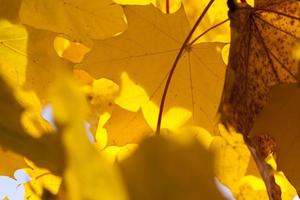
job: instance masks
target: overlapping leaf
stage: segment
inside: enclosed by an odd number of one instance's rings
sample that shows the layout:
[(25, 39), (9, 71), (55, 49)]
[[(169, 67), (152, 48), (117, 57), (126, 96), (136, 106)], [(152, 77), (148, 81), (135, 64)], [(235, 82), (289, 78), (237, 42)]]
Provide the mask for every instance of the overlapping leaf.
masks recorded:
[[(229, 188), (233, 195), (237, 199), (263, 199), (268, 198), (268, 193), (264, 181), (261, 177), (255, 162), (251, 157), (251, 154), (245, 142), (244, 142), (241, 133), (236, 133), (233, 129), (227, 130), (223, 125), (219, 125), (220, 136), (214, 136), (212, 141), (210, 145), (210, 150), (214, 153), (215, 157), (214, 168), (215, 174), (219, 181)], [(292, 185), (289, 183), (288, 179), (284, 176), (282, 172), (278, 172), (276, 167), (276, 163), (274, 159), (269, 159), (273, 162), (275, 162), (275, 167), (271, 172), (274, 176), (276, 184), (280, 185), (281, 193), (281, 198), (284, 200), (288, 200), (295, 196), (296, 192)]]
[(87, 105), (83, 93), (78, 93), (78, 86), (70, 79), (63, 77), (53, 87), (51, 97), (54, 109), (54, 116), (61, 129), (63, 143), (66, 154), (66, 168), (64, 172), (66, 191), (65, 199), (79, 200), (84, 199), (110, 199), (123, 200), (127, 199), (127, 195), (122, 183), (122, 181), (116, 168), (108, 163), (97, 151), (88, 140), (84, 129), (83, 122), (87, 114)]
[[(177, 13), (169, 15), (165, 15), (151, 5), (146, 6), (124, 6), (124, 11), (128, 21), (128, 29), (120, 35), (112, 38), (95, 42), (94, 49), (87, 55), (85, 60), (78, 67), (87, 70), (93, 77), (107, 77), (119, 84), (122, 72), (126, 72), (133, 81), (138, 85), (144, 88), (152, 101), (159, 104), (166, 77), (181, 46), (190, 29), (182, 7)], [(181, 107), (186, 109), (193, 113), (191, 121), (196, 124), (200, 124), (210, 130), (213, 130), (213, 119), (216, 113), (221, 93), (225, 68), (220, 55), (220, 51), (223, 46), (221, 43), (202, 43), (187, 48), (176, 69), (167, 98), (165, 109), (167, 110), (173, 107)]]
[[(65, 196), (61, 199), (127, 199), (127, 194), (117, 168), (109, 164), (92, 146), (86, 137), (83, 121), (88, 119), (94, 131), (99, 123), (99, 128), (96, 134), (96, 144), (115, 161), (121, 162), (122, 172), (131, 199), (197, 199), (201, 198), (214, 199), (221, 198), (214, 185), (210, 154), (197, 144), (187, 144), (187, 132), (192, 131), (205, 146), (215, 152), (215, 175), (233, 191), (237, 199), (250, 198), (267, 198), (266, 190), (261, 179), (249, 176), (247, 170), (250, 156), (241, 135), (223, 130), (220, 136), (212, 137), (210, 133), (199, 128), (180, 129), (175, 133), (178, 144), (161, 138), (153, 138), (144, 142), (137, 151), (126, 160), (122, 161), (134, 150), (141, 139), (152, 134), (150, 128), (155, 129), (158, 107), (167, 76), (178, 52), (190, 29), (183, 7), (174, 13), (166, 15), (152, 6), (123, 6), (129, 27), (125, 32), (108, 39), (103, 39), (124, 31), (126, 26), (121, 7), (107, 0), (91, 1), (69, 0), (59, 1), (23, 0), (21, 12), (22, 21), (34, 27), (20, 24), (18, 16), (21, 0), (0, 0), (0, 91), (0, 145), (27, 156), (41, 166), (48, 168), (57, 174), (64, 174), (66, 188), (61, 189)], [(270, 87), (279, 83), (297, 81), (298, 66), (290, 55), (299, 36), (299, 0), (257, 0), (253, 9), (241, 3), (230, 12), (233, 44), (231, 49), (229, 65), (236, 77), (228, 76), (231, 95), (227, 95), (227, 102), (234, 111), (229, 109), (232, 124), (245, 134), (251, 129), (254, 118), (266, 103)], [(202, 43), (186, 47), (175, 72), (167, 98), (166, 107), (162, 128), (175, 129), (189, 122), (202, 126), (212, 131), (221, 93), (225, 68), (221, 56), (221, 50), (224, 45), (220, 43)], [(293, 167), (298, 165), (295, 153), (298, 146), (293, 142), (298, 132), (298, 88), (293, 86), (274, 91), (274, 95), (279, 101), (272, 102), (258, 119), (258, 127), (254, 128), (255, 134), (267, 132), (275, 138), (280, 148), (277, 154), (280, 169), (286, 170), (288, 176), (299, 190), (298, 170)], [(52, 98), (55, 110), (55, 117), (60, 134), (46, 135), (41, 136), (45, 128), (39, 114), (42, 105), (48, 100), (46, 91), (54, 82), (58, 74), (63, 75), (58, 85), (54, 86)], [(77, 63), (81, 61), (88, 48), (76, 49), (80, 42), (91, 47), (91, 39), (99, 39), (83, 63), (77, 66), (88, 71), (95, 79), (81, 72), (75, 74), (86, 85), (80, 89), (67, 76), (61, 69), (71, 69), (71, 64), (62, 60), (60, 56)], [(208, 28), (220, 19), (212, 8), (208, 13), (200, 30)], [(56, 48), (57, 32), (72, 40), (67, 49)], [(88, 118), (84, 95), (80, 94), (81, 89), (91, 90), (88, 96), (92, 110)], [(283, 177), (286, 188), (281, 185), (282, 191), (289, 191), (281, 197), (289, 199), (294, 195), (294, 191)], [(278, 121), (274, 128), (264, 124), (271, 115)], [(221, 16), (225, 14), (224, 1), (218, 1), (216, 5), (220, 10)], [(224, 38), (224, 34), (216, 34), (201, 41)], [(165, 0), (156, 0), (156, 6), (165, 10)], [(191, 16), (197, 16), (204, 5), (204, 0)], [(120, 85), (120, 94), (118, 85), (110, 81), (103, 81), (102, 76), (111, 79)], [(287, 138), (283, 134), (287, 129), (293, 137)], [(178, 1), (171, 2), (177, 10)], [(192, 9), (185, 0), (186, 10)], [(9, 88), (3, 78), (12, 86), (15, 90)], [(31, 137), (28, 132), (32, 133), (40, 138)], [(19, 88), (30, 90), (27, 94)], [(274, 108), (280, 111), (274, 115)], [(67, 154), (63, 153), (61, 142)], [(64, 168), (64, 158), (68, 168)]]
[(231, 20), (231, 28), (232, 32), (231, 37), (232, 42), (230, 51), (229, 70), (226, 83), (227, 87), (227, 96), (225, 100), (229, 105), (224, 109), (230, 123), (240, 132), (247, 135), (253, 125), (255, 117), (262, 109), (267, 102), (269, 95), (269, 91), (272, 86), (282, 83), (294, 83), (299, 81), (296, 76), (299, 70), (296, 62), (292, 56), (292, 51), (297, 41), (300, 37), (300, 2), (291, 0), (267, 1), (263, 1), (257, 0), (253, 9), (245, 3), (234, 5), (229, 15)]
[(24, 185), (25, 189), (25, 197), (26, 199), (35, 200), (39, 200), (44, 199), (47, 197), (55, 196), (58, 192), (60, 188), (62, 178), (51, 174), (51, 172), (50, 171), (45, 169), (36, 167), (33, 163), (27, 161), (29, 168), (23, 170), (29, 175), (30, 181), (28, 182)]
[[(267, 134), (272, 136), (275, 139), (277, 146), (275, 154), (277, 155), (278, 169), (283, 171), (288, 178), (298, 191), (300, 190), (299, 173), (297, 166), (299, 162), (299, 157), (297, 153), (299, 148), (298, 140), (300, 131), (300, 109), (299, 105), (300, 99), (300, 90), (297, 86), (297, 84), (292, 84), (290, 85), (284, 85), (278, 86), (271, 90), (271, 97), (270, 102), (261, 113), (258, 117), (255, 126), (251, 132), (251, 136), (258, 135), (263, 135)], [(268, 146), (264, 147), (268, 149)]]
[[(61, 68), (66, 69), (70, 69), (70, 64), (57, 56), (57, 55), (53, 48), (53, 41), (55, 37), (55, 34), (50, 32), (39, 30), (24, 26), (17, 21), (15, 24), (3, 18), (0, 23), (0, 51), (1, 55), (0, 62), (0, 74), (13, 86), (22, 87), (26, 89), (35, 91), (39, 97), (45, 97), (47, 87), (48, 89), (49, 84), (53, 83), (55, 77)], [(9, 8), (6, 12), (10, 12)]]
[[(197, 42), (201, 41), (202, 42), (213, 42), (217, 41), (222, 42), (228, 42), (230, 39), (230, 28), (228, 22), (220, 27), (216, 27), (212, 29), (213, 26), (227, 19), (227, 6), (226, 1), (220, 0), (215, 0), (214, 2), (202, 20), (201, 23), (194, 32), (193, 39), (206, 31), (206, 30), (211, 29), (209, 32), (197, 40)], [(175, 13), (183, 4), (188, 21), (193, 26), (197, 19), (203, 11), (206, 5), (208, 4), (209, 0), (200, 1), (194, 0), (139, 0), (135, 1), (131, 0), (116, 0), (114, 1), (123, 5), (146, 5), (151, 3), (161, 10), (165, 14), (168, 6), (169, 13)]]
[[(11, 150), (32, 160), (40, 166), (48, 168), (52, 170), (57, 174), (61, 173), (63, 165), (63, 159), (61, 156), (61, 152), (59, 139), (58, 135), (51, 134), (49, 135), (45, 135), (38, 139), (34, 138), (27, 133), (23, 127), (21, 123), (21, 115), (23, 111), (23, 107), (17, 102), (13, 94), (13, 90), (0, 78), (0, 91), (1, 89), (0, 108), (1, 113), (0, 120), (0, 142), (1, 146)], [(52, 148), (54, 144), (57, 148)]]
[(220, 136), (215, 136), (210, 146), (210, 150), (214, 152), (215, 158), (215, 163), (214, 170), (217, 178), (225, 185), (231, 189), (233, 195), (237, 195), (238, 192), (240, 192), (240, 188), (237, 185), (241, 178), (246, 175), (247, 170), (251, 155), (242, 137), (239, 133), (234, 132), (234, 130), (227, 131), (225, 127), (221, 125), (219, 125), (220, 132)]
[(215, 200), (223, 199), (216, 187), (213, 181), (212, 162), (212, 156), (204, 147), (194, 140), (192, 140), (184, 145), (164, 138), (155, 137), (144, 141), (136, 152), (120, 164), (122, 173), (129, 192), (130, 199), (137, 200), (141, 199), (150, 200), (154, 199), (158, 200), (169, 199), (179, 200), (188, 199), (217, 199)]
[(95, 0), (87, 2), (80, 0), (57, 0), (53, 1), (33, 0), (23, 0), (20, 12), (20, 16), (23, 23), (30, 25), (36, 28), (44, 29), (64, 34), (74, 40), (91, 46), (91, 39), (101, 39), (113, 36), (113, 35), (123, 31), (126, 27), (121, 6), (114, 3), (110, 0)]
[(141, 111), (135, 112), (131, 112), (123, 109), (116, 105), (115, 105), (112, 111), (112, 116), (109, 120), (105, 125), (104, 127), (108, 130), (108, 145), (124, 145), (130, 143), (138, 143), (143, 139), (148, 136), (151, 136), (153, 133), (152, 129), (149, 126), (144, 119), (143, 115)]
[[(103, 147), (113, 145), (121, 146), (130, 143), (137, 143), (146, 136), (149, 136), (152, 131), (151, 129), (145, 120), (141, 111), (130, 111), (121, 107), (116, 103), (121, 102), (125, 102), (128, 108), (136, 107), (135, 105), (140, 102), (140, 99), (135, 96), (132, 97), (136, 88), (127, 81), (123, 85), (122, 93), (125, 93), (125, 98), (122, 99), (118, 98), (119, 90), (119, 86), (111, 80), (103, 78), (94, 80), (90, 79), (91, 83), (82, 85), (82, 89), (87, 93), (89, 105), (91, 109), (87, 118), (90, 125), (90, 128), (95, 135), (97, 144)], [(84, 81), (87, 77), (81, 73), (81, 77), (78, 77), (78, 71), (77, 73), (77, 79)], [(129, 92), (124, 91), (128, 86)]]

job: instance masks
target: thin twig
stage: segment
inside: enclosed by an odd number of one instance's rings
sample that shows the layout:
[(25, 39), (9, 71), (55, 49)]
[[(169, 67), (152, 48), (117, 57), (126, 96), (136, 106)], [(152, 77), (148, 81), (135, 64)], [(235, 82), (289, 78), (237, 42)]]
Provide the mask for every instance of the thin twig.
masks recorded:
[(189, 45), (193, 45), (196, 41), (204, 35), (208, 33), (210, 31), (227, 22), (228, 20), (229, 22), (229, 18), (225, 19), (227, 20), (224, 20), (217, 24), (213, 26), (206, 30), (202, 33), (189, 43)]
[(182, 54), (187, 46), (188, 46), (188, 43), (194, 32), (211, 6), (213, 4), (214, 0), (210, 0), (210, 1), (205, 8), (202, 13), (199, 17), (191, 30), (183, 43), (175, 59), (171, 69), (167, 78), (166, 84), (163, 92), (160, 104), (158, 119), (157, 124), (156, 132), (156, 136), (159, 136), (161, 127), (162, 116), (164, 107), (164, 102), (165, 104), (166, 97), (171, 80), (174, 72)]

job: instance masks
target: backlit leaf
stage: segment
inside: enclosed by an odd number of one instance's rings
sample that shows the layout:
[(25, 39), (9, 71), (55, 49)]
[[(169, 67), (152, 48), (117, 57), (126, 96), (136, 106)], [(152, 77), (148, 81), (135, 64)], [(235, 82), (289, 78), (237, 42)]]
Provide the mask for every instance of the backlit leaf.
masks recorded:
[(112, 110), (111, 114), (112, 116), (109, 120), (105, 125), (104, 127), (108, 132), (108, 145), (124, 145), (130, 143), (139, 143), (143, 138), (148, 137), (152, 135), (152, 130), (144, 119), (143, 115), (141, 111), (135, 112), (131, 112), (123, 109), (116, 105), (115, 105)]
[(24, 109), (16, 100), (13, 93), (14, 91), (0, 78), (0, 89), (1, 93), (0, 104), (0, 143), (2, 147), (9, 149), (17, 153), (26, 157), (34, 162), (38, 165), (50, 169), (57, 174), (61, 173), (63, 165), (63, 159), (61, 156), (61, 148), (58, 135), (56, 134), (50, 134), (42, 135), (39, 139), (35, 138), (26, 132), (21, 123), (21, 115)]
[(299, 81), (296, 76), (299, 70), (297, 62), (292, 58), (292, 51), (297, 41), (300, 37), (300, 2), (291, 0), (267, 1), (269, 0), (257, 0), (253, 9), (245, 3), (236, 4), (230, 12), (229, 16), (231, 20), (231, 45), (229, 63), (229, 70), (226, 82), (227, 91), (225, 102), (229, 104), (225, 107), (225, 113), (227, 113), (228, 121), (240, 132), (247, 135), (252, 127), (256, 116), (262, 109), (268, 101), (270, 88), (275, 85), (282, 83), (294, 83)]
[(0, 62), (0, 74), (14, 87), (21, 87), (27, 90), (32, 90), (37, 93), (38, 97), (42, 98), (42, 99), (46, 97), (46, 92), (49, 85), (52, 84), (55, 79), (56, 73), (59, 73), (60, 69), (70, 69), (70, 64), (66, 62), (61, 58), (58, 57), (53, 47), (53, 42), (56, 34), (50, 32), (33, 29), (20, 24), (13, 24), (6, 20), (0, 20), (0, 51), (1, 55)]
[(85, 44), (90, 47), (92, 43), (90, 39), (101, 39), (113, 36), (113, 35), (125, 30), (126, 26), (121, 6), (115, 4), (110, 0), (95, 0), (87, 2), (80, 0), (57, 0), (53, 1), (33, 0), (23, 0), (20, 12), (20, 17), (23, 23), (37, 28), (49, 30), (57, 33), (61, 33), (71, 38), (71, 40)]
[[(93, 50), (87, 54), (82, 64), (76, 66), (84, 69), (96, 78), (103, 77), (109, 78), (121, 86), (120, 82), (121, 76), (123, 72), (127, 73), (131, 80), (146, 91), (151, 101), (153, 101), (158, 105), (160, 102), (164, 83), (177, 54), (190, 28), (182, 7), (178, 12), (169, 15), (165, 15), (159, 10), (151, 5), (146, 6), (124, 6), (124, 11), (128, 21), (128, 29), (123, 33), (116, 37), (95, 42)], [(195, 124), (199, 124), (211, 131), (214, 126), (214, 119), (219, 103), (225, 70), (225, 66), (222, 61), (221, 55), (222, 43), (201, 43), (188, 48), (185, 52), (180, 60), (172, 80), (165, 107), (166, 111), (173, 107), (179, 107), (191, 111), (193, 114), (189, 120)]]
[(126, 200), (127, 198), (125, 189), (123, 188), (122, 181), (119, 175), (117, 168), (109, 163), (103, 158), (89, 141), (85, 132), (83, 122), (88, 112), (88, 108), (84, 93), (78, 93), (78, 86), (72, 79), (62, 76), (58, 82), (53, 86), (51, 96), (52, 102), (54, 109), (54, 115), (57, 122), (61, 128), (63, 144), (66, 154), (66, 168), (64, 172), (66, 191), (66, 198), (74, 200), (88, 199), (103, 200), (109, 199), (120, 200)]
[(137, 151), (128, 158), (120, 163), (122, 173), (128, 188), (130, 199), (137, 200), (141, 199), (150, 200), (154, 199), (158, 200), (169, 199), (179, 200), (188, 199), (223, 199), (216, 187), (213, 180), (212, 163), (212, 155), (201, 145), (197, 141), (193, 140), (189, 143), (184, 145), (178, 143), (164, 138), (155, 137), (144, 141), (137, 150)]
[(222, 183), (228, 187), (232, 192), (235, 197), (237, 197), (239, 192), (241, 192), (241, 188), (237, 184), (246, 174), (251, 155), (246, 144), (245, 143), (241, 134), (237, 133), (233, 130), (227, 130), (223, 125), (219, 125), (220, 136), (215, 136), (212, 141), (210, 145), (210, 150), (214, 153), (215, 157), (214, 168), (215, 174), (218, 179)]

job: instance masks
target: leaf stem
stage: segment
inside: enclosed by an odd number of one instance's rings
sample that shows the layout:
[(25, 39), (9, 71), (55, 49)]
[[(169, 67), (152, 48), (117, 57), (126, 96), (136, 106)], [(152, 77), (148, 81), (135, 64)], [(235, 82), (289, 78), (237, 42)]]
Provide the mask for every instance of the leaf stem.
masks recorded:
[(213, 4), (214, 0), (210, 0), (210, 1), (205, 8), (199, 17), (189, 33), (182, 45), (174, 61), (171, 69), (168, 76), (162, 96), (160, 104), (158, 119), (157, 124), (156, 132), (156, 136), (159, 136), (161, 127), (162, 116), (165, 102), (167, 93), (169, 88), (170, 83), (174, 72), (179, 61), (181, 57), (181, 56), (188, 45), (188, 43), (194, 32), (211, 6)]
[(166, 0), (166, 13), (169, 14), (170, 7), (169, 9), (170, 6), (169, 5), (169, 0)]
[(227, 20), (224, 20), (217, 24), (213, 26), (206, 30), (202, 33), (189, 43), (189, 45), (193, 45), (197, 40), (207, 33), (215, 28), (216, 28), (221, 25), (227, 22), (228, 20), (229, 22), (229, 18), (225, 19)]

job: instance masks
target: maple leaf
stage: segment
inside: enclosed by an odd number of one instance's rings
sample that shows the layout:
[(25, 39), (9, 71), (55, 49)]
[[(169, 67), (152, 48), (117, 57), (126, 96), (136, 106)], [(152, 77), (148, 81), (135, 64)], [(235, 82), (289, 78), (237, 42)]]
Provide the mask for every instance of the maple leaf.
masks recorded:
[[(283, 171), (288, 178), (296, 189), (300, 192), (300, 186), (299, 171), (297, 166), (300, 161), (297, 154), (299, 147), (298, 140), (300, 129), (300, 109), (299, 105), (300, 99), (300, 90), (297, 86), (297, 84), (285, 84), (287, 85), (282, 85), (272, 88), (270, 101), (258, 116), (255, 124), (250, 134), (251, 137), (256, 136), (268, 134), (274, 138), (276, 143), (277, 147), (273, 153), (276, 155), (278, 165), (278, 169)], [(268, 149), (268, 146), (264, 147)]]
[(264, 199), (268, 199), (268, 196), (266, 192), (265, 186), (263, 180), (260, 179), (254, 176), (248, 175), (250, 176), (245, 176), (241, 178), (237, 184), (239, 188), (238, 194), (236, 194), (236, 198), (237, 200), (248, 199), (255, 200)]
[[(264, 199), (268, 198), (268, 193), (264, 181), (261, 177), (258, 169), (255, 162), (251, 156), (251, 154), (241, 134), (236, 132), (232, 129), (227, 130), (223, 125), (219, 125), (220, 135), (218, 136), (214, 136), (211, 143), (209, 148), (214, 154), (214, 168), (215, 174), (219, 181), (229, 188), (233, 195), (237, 199)], [(296, 193), (295, 190), (288, 181), (288, 180), (281, 172), (277, 171), (276, 172), (277, 168), (275, 167), (271, 174), (274, 174), (275, 182), (280, 186), (282, 199), (290, 199), (295, 196)], [(274, 158), (272, 161), (275, 162)]]
[[(88, 99), (89, 106), (91, 110), (87, 119), (90, 125), (90, 128), (95, 135), (97, 144), (103, 148), (107, 145), (115, 145), (120, 146), (130, 143), (137, 143), (145, 137), (151, 135), (152, 129), (148, 125), (143, 116), (142, 110), (132, 111), (121, 107), (116, 103), (119, 101), (130, 101), (126, 104), (136, 105), (135, 101), (140, 101), (136, 96), (130, 97), (134, 92), (134, 88), (130, 83), (126, 82), (123, 86), (127, 87), (128, 86), (131, 91), (130, 93), (126, 93), (125, 99), (118, 98), (119, 90), (119, 86), (112, 81), (104, 78), (94, 80), (91, 80), (91, 83), (85, 84), (82, 86), (84, 91), (86, 91)], [(77, 79), (89, 82), (89, 77), (86, 77), (87, 73), (77, 73)], [(124, 92), (124, 88), (121, 92)]]
[[(180, 0), (144, 0), (132, 3), (151, 2), (167, 13), (180, 9), (173, 14), (166, 15), (152, 6), (123, 6), (128, 22), (128, 30), (121, 6), (106, 0), (86, 2), (78, 0), (55, 0), (51, 3), (40, 0), (0, 0), (0, 145), (32, 160), (39, 166), (48, 168), (56, 174), (64, 176), (63, 199), (128, 199), (128, 194), (132, 199), (162, 198), (171, 197), (175, 199), (222, 199), (212, 180), (215, 175), (232, 190), (237, 199), (256, 198), (267, 198), (267, 192), (262, 180), (248, 174), (254, 159), (249, 161), (250, 155), (241, 135), (222, 129), (219, 136), (214, 137), (207, 131), (198, 127), (180, 127), (185, 124), (191, 123), (204, 126), (211, 132), (214, 127), (214, 118), (219, 105), (225, 68), (221, 55), (222, 43), (198, 43), (191, 39), (188, 18), (191, 23), (203, 8), (205, 1), (195, 4), (194, 0), (183, 0), (184, 7), (178, 7)], [(231, 14), (232, 35), (233, 43), (229, 65), (236, 74), (234, 79), (227, 75), (229, 82), (234, 80), (230, 100), (242, 91), (245, 83), (251, 90), (255, 87), (248, 84), (250, 79), (254, 85), (263, 85), (259, 93), (252, 93), (255, 98), (266, 92), (263, 101), (236, 99), (230, 103), (237, 108), (238, 126), (245, 121), (242, 115), (252, 109), (251, 102), (265, 104), (269, 87), (284, 82), (296, 82), (299, 69), (290, 55), (298, 55), (294, 44), (299, 34), (299, 0), (259, 0), (253, 9), (239, 3)], [(281, 147), (277, 154), (280, 168), (286, 170), (293, 183), (299, 188), (298, 173), (293, 167), (297, 165), (297, 159), (292, 160), (298, 146), (291, 142), (295, 137), (283, 138), (276, 133), (289, 129), (279, 127), (273, 135)], [(200, 41), (224, 40), (227, 29), (223, 28), (211, 35), (205, 33), (204, 28), (209, 31), (219, 25), (219, 20), (225, 18), (225, 1), (219, 0), (207, 13), (198, 29), (206, 35)], [(161, 130), (161, 135), (167, 136), (168, 140), (158, 137), (146, 139), (135, 152), (138, 143), (145, 137), (152, 135), (155, 128), (161, 95), (176, 55), (180, 58), (171, 82), (161, 126), (170, 130)], [(291, 92), (289, 87), (282, 90), (295, 94), (291, 96), (280, 90), (278, 96), (285, 95), (289, 99), (288, 114), (278, 109), (283, 120), (288, 126), (298, 121), (298, 90)], [(51, 96), (58, 133), (43, 135), (51, 130), (39, 115), (43, 104), (48, 103), (48, 87), (53, 89)], [(43, 181), (52, 181), (52, 174), (32, 182), (35, 186), (28, 191), (32, 198), (45, 198), (48, 192), (57, 193), (58, 184), (47, 187)], [(289, 200), (295, 193), (284, 176), (269, 170), (274, 182), (281, 186), (281, 197)], [(82, 82), (81, 88), (70, 79), (72, 65), (61, 58), (79, 64), (92, 43), (92, 39), (99, 39), (82, 64), (76, 66), (88, 71), (94, 78), (82, 70), (74, 70), (73, 75)], [(96, 143), (92, 144), (88, 141), (83, 123), (87, 119), (96, 135)], [(274, 152), (275, 144), (257, 139), (267, 144), (257, 149), (266, 150), (264, 156)], [(121, 163), (123, 180), (117, 167), (110, 164), (104, 155), (108, 156), (111, 161)], [(293, 124), (290, 133), (296, 137), (299, 126)], [(242, 103), (250, 108), (244, 113), (239, 110)], [(242, 65), (246, 66), (251, 78), (245, 76)], [(232, 53), (238, 53), (241, 59), (233, 59)], [(194, 8), (196, 12), (185, 15), (184, 9), (188, 12)], [(21, 4), (21, 16), (23, 24), (19, 21), (19, 8)], [(37, 188), (38, 194), (33, 195), (31, 189)], [(285, 120), (291, 115), (296, 117), (291, 120)], [(94, 145), (101, 149), (100, 156)], [(89, 104), (90, 111), (86, 106), (87, 99)], [(187, 137), (191, 131), (193, 138)], [(207, 152), (208, 147), (214, 156)], [(258, 176), (256, 167), (253, 172)], [(129, 0), (116, 0), (120, 2)]]
[(40, 200), (47, 194), (45, 193), (52, 194), (57, 194), (59, 190), (62, 181), (61, 177), (53, 175), (50, 171), (42, 168), (39, 168), (31, 162), (27, 160), (25, 161), (29, 164), (29, 168), (22, 169), (30, 176), (31, 180), (24, 185), (25, 191), (25, 196), (27, 199)]
[(54, 41), (54, 48), (57, 53), (59, 57), (63, 57), (63, 58), (68, 60), (74, 63), (80, 63), (83, 59), (86, 53), (90, 51), (90, 48), (89, 48), (82, 44), (78, 42), (74, 42), (67, 39), (61, 35), (60, 35), (56, 37)]
[(71, 39), (81, 43), (87, 44), (87, 46), (91, 46), (92, 42), (91, 39), (101, 39), (113, 36), (115, 34), (123, 31), (126, 29), (126, 25), (121, 6), (115, 4), (110, 0), (104, 0), (98, 1), (96, 0), (87, 2), (78, 0), (56, 0), (51, 2), (40, 0), (23, 0), (20, 11), (20, 15), (21, 21), (25, 24), (41, 29), (49, 30), (57, 33), (61, 33), (71, 38)]
[(142, 112), (140, 110), (137, 112), (131, 112), (121, 108), (118, 105), (114, 106), (111, 113), (112, 117), (109, 120), (105, 125), (104, 128), (106, 128), (108, 132), (108, 145), (124, 145), (130, 143), (138, 143), (144, 138), (153, 135), (153, 131), (152, 130), (149, 126), (144, 119)]
[(53, 86), (51, 94), (51, 99), (54, 109), (54, 116), (61, 130), (63, 146), (66, 153), (66, 167), (64, 171), (64, 177), (66, 189), (66, 196), (64, 199), (80, 200), (81, 199), (109, 199), (124, 200), (128, 199), (117, 168), (111, 165), (102, 157), (99, 154), (92, 144), (88, 141), (83, 124), (88, 112), (88, 108), (84, 93), (78, 92), (78, 86), (69, 76), (61, 76), (57, 82)]
[[(62, 172), (63, 161), (60, 154), (61, 151), (60, 146), (59, 138), (57, 134), (47, 134), (42, 136), (38, 139), (31, 136), (24, 129), (21, 123), (21, 115), (24, 109), (16, 100), (13, 94), (13, 90), (0, 77), (0, 88), (1, 92), (0, 105), (1, 114), (0, 119), (0, 142), (1, 146), (8, 149), (13, 151), (18, 154), (22, 155), (30, 159), (36, 163), (40, 166), (50, 168), (54, 173), (58, 174)], [(56, 148), (52, 147), (56, 144)], [(10, 105), (9, 107), (6, 105)]]
[[(22, 124), (26, 130), (26, 132), (36, 137), (47, 132), (51, 129), (48, 123), (41, 116), (42, 105), (47, 102), (46, 92), (49, 85), (50, 85), (54, 82), (56, 73), (60, 73), (60, 69), (70, 69), (71, 64), (58, 57), (56, 53), (52, 47), (55, 34), (50, 32), (33, 29), (21, 24), (18, 17), (19, 7), (20, 1), (5, 1), (1, 2), (1, 9), (4, 8), (3, 12), (1, 12), (0, 18), (3, 18), (0, 23), (0, 51), (1, 55), (0, 62), (0, 75), (8, 82), (11, 87), (15, 88), (15, 96), (20, 104), (25, 108), (21, 118)], [(9, 15), (11, 18), (6, 19)]]
[(225, 101), (227, 104), (224, 109), (230, 123), (240, 132), (247, 136), (252, 127), (256, 116), (262, 109), (267, 102), (269, 97), (269, 91), (272, 86), (282, 83), (294, 83), (299, 81), (296, 76), (299, 70), (296, 62), (292, 55), (292, 50), (296, 42), (300, 37), (300, 5), (300, 1), (287, 0), (271, 1), (257, 0), (253, 9), (245, 3), (234, 5), (229, 14), (231, 21), (231, 43), (229, 63), (229, 70), (226, 82)]
[[(192, 40), (196, 39), (196, 42), (226, 42), (230, 41), (230, 28), (228, 23), (220, 27), (217, 26), (229, 21), (227, 18), (227, 6), (226, 1), (220, 0), (215, 0), (201, 21), (201, 25), (196, 28), (192, 37)], [(118, 4), (127, 5), (146, 5), (151, 3), (165, 13), (173, 13), (179, 10), (182, 4), (184, 7), (185, 12), (188, 20), (191, 25), (194, 25), (198, 18), (202, 13), (205, 7), (209, 2), (209, 0), (201, 0), (203, 1), (191, 0), (139, 0), (135, 1), (131, 0), (115, 0)], [(207, 33), (203, 35), (204, 31)], [(207, 32), (205, 31), (210, 30)]]
[[(89, 105), (91, 111), (90, 111), (88, 116), (87, 119), (90, 124), (92, 132), (95, 133), (97, 129), (99, 126), (99, 117), (104, 114), (107, 113), (111, 113), (111, 111), (113, 107), (115, 98), (117, 97), (119, 90), (119, 86), (112, 81), (108, 79), (102, 78), (98, 79), (92, 79), (90, 84), (83, 84), (84, 89), (87, 95), (87, 97)], [(83, 76), (81, 77), (76, 77), (81, 79), (78, 80), (84, 81), (87, 77)]]
[[(231, 22), (231, 45), (229, 59), (229, 66), (226, 79), (224, 104), (223, 109), (223, 116), (226, 121), (238, 131), (242, 133), (255, 160), (262, 177), (265, 182), (270, 199), (275, 199), (280, 198), (281, 194), (280, 188), (277, 184), (268, 164), (264, 160), (266, 155), (260, 151), (255, 141), (250, 141), (247, 136), (253, 125), (256, 115), (261, 111), (268, 101), (270, 88), (275, 85), (283, 83), (293, 83), (297, 82), (298, 64), (292, 56), (292, 51), (296, 43), (300, 36), (300, 32), (297, 28), (300, 24), (300, 1), (255, 1), (254, 9), (245, 3), (236, 4), (232, 1), (227, 1), (230, 8), (229, 15)], [(258, 139), (264, 143), (270, 143), (266, 140)]]
[[(123, 33), (115, 37), (108, 39), (95, 41), (93, 50), (87, 54), (82, 64), (76, 65), (76, 67), (84, 69), (96, 78), (103, 77), (109, 78), (120, 85), (120, 79), (122, 72), (126, 72), (133, 81), (144, 89), (152, 101), (159, 105), (164, 87), (164, 83), (177, 54), (190, 30), (189, 25), (182, 7), (178, 12), (169, 15), (165, 15), (159, 10), (151, 5), (146, 6), (124, 6), (124, 11), (128, 21), (128, 29)], [(168, 94), (165, 107), (167, 110), (173, 107), (180, 107), (188, 110), (193, 113), (191, 121), (196, 124), (200, 124), (209, 130), (212, 130), (214, 126), (213, 120), (216, 114), (222, 88), (225, 69), (220, 53), (223, 44), (219, 43), (202, 43), (187, 48), (180, 60), (173, 76), (171, 85)]]
[(227, 130), (223, 125), (219, 125), (220, 135), (214, 137), (212, 142), (209, 147), (212, 152), (214, 152), (215, 160), (214, 170), (217, 178), (232, 191), (233, 195), (237, 196), (240, 189), (237, 185), (238, 181), (244, 176), (246, 175), (247, 170), (251, 154), (250, 153), (245, 143), (241, 134), (237, 133), (233, 130)]
[(165, 0), (113, 0), (117, 3), (123, 5), (147, 5), (152, 4), (156, 7), (160, 9), (162, 12), (167, 13), (173, 13), (177, 11), (181, 6), (181, 0), (177, 0), (169, 1), (168, 2)]
[(137, 150), (131, 156), (120, 163), (121, 171), (128, 189), (130, 199), (143, 199), (147, 200), (154, 199), (160, 200), (165, 199), (172, 199), (176, 200), (185, 199), (197, 199), (201, 198), (208, 199), (223, 199), (216, 187), (213, 181), (212, 162), (213, 156), (201, 145), (195, 140), (191, 140), (190, 142), (183, 144), (161, 137), (153, 137), (142, 142)]
[[(0, 23), (0, 51), (1, 55), (0, 62), (0, 74), (14, 87), (24, 88), (27, 90), (33, 90), (41, 98), (45, 100), (46, 92), (49, 85), (54, 81), (56, 73), (60, 73), (60, 69), (71, 69), (71, 64), (58, 57), (53, 47), (53, 41), (55, 37), (55, 34), (50, 32), (34, 29), (23, 25), (18, 21), (13, 24), (13, 23), (3, 18)], [(9, 7), (11, 4), (4, 4), (4, 7)], [(9, 8), (4, 12), (10, 12)], [(14, 13), (18, 13), (18, 10), (14, 10)]]

